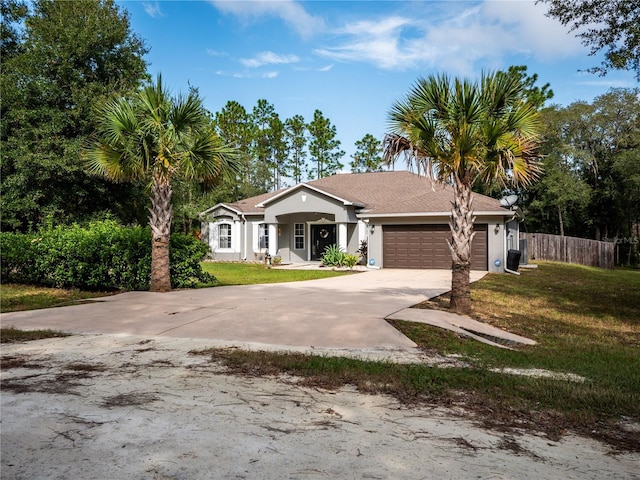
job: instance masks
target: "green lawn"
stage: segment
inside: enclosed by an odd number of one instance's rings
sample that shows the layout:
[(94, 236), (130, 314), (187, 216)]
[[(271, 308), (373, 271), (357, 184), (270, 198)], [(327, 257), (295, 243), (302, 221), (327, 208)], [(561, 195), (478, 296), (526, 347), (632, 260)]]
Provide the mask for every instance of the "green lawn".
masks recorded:
[[(233, 372), (247, 374), (272, 374), (283, 372), (302, 377), (307, 384), (329, 388), (350, 384), (366, 392), (391, 394), (404, 401), (463, 406), (478, 413), (480, 420), (488, 425), (538, 429), (555, 439), (566, 429), (601, 439), (618, 448), (640, 451), (640, 436), (621, 427), (620, 422), (627, 420), (640, 422), (640, 271), (606, 270), (556, 263), (544, 263), (536, 270), (523, 272), (521, 276), (489, 275), (471, 287), (476, 318), (501, 328), (535, 339), (539, 345), (508, 350), (489, 346), (428, 325), (396, 321), (390, 322), (426, 350), (443, 355), (454, 355), (465, 363), (465, 367), (437, 368), (420, 365), (400, 365), (335, 358), (321, 358), (296, 354), (284, 355), (250, 352), (213, 350), (205, 352), (215, 361), (222, 361)], [(574, 374), (585, 378), (585, 382), (574, 382), (561, 378), (541, 378), (501, 373), (494, 369), (542, 369), (561, 374)], [(447, 298), (440, 298), (421, 307), (443, 308)]]
[(213, 274), (217, 280), (212, 286), (246, 285), (257, 284), (291, 282), (326, 278), (349, 274), (355, 274), (351, 272), (337, 271), (330, 269), (297, 270), (276, 268), (268, 268), (262, 264), (231, 262), (227, 263), (221, 262), (202, 262), (203, 271)]
[(31, 285), (13, 284), (0, 284), (0, 312), (8, 312), (37, 309), (61, 306), (70, 305), (79, 300), (104, 296), (113, 294), (107, 292), (85, 291), (74, 289), (63, 289)]

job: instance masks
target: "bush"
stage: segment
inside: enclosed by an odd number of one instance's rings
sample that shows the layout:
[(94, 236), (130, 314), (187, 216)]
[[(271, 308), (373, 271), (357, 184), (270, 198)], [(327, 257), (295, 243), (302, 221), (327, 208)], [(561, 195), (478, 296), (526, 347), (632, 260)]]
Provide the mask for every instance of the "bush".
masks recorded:
[[(208, 246), (192, 236), (181, 234), (172, 234), (170, 241), (170, 266), (172, 287), (177, 288), (194, 288), (199, 282), (209, 283), (215, 281), (215, 277), (212, 275), (203, 271), (200, 262), (206, 257), (209, 252)], [(149, 255), (149, 268), (150, 266), (150, 253)], [(151, 239), (149, 235), (149, 244)]]
[[(64, 288), (148, 290), (150, 282), (151, 254), (151, 233), (148, 227), (124, 227), (113, 221), (93, 222), (86, 228), (75, 225), (41, 229), (36, 235), (28, 235), (0, 232), (0, 262), (3, 281), (40, 284)], [(215, 278), (201, 270), (200, 262), (207, 254), (207, 246), (191, 236), (173, 234), (170, 245), (172, 286), (179, 288), (194, 286), (199, 282), (212, 282)]]
[(34, 283), (36, 277), (35, 268), (35, 256), (33, 252), (33, 243), (37, 240), (35, 236), (26, 234), (0, 232), (0, 276), (3, 282), (12, 281), (18, 283)]
[(345, 265), (351, 269), (359, 262), (360, 258), (361, 258), (359, 254), (346, 254), (344, 258), (344, 265)]
[(342, 249), (336, 245), (329, 245), (325, 250), (321, 257), (321, 264), (327, 266), (340, 267), (344, 266), (345, 262), (346, 253)]

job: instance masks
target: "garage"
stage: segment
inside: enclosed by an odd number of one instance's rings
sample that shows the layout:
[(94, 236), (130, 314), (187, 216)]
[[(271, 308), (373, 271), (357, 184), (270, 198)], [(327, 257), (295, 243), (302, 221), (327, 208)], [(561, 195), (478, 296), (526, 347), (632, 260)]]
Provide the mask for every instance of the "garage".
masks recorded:
[[(447, 240), (451, 238), (450, 230), (448, 225), (384, 225), (383, 230), (383, 264), (385, 268), (428, 269), (450, 269), (452, 260)], [(488, 264), (488, 256), (487, 225), (475, 225), (476, 234), (472, 246), (472, 270), (487, 270)]]

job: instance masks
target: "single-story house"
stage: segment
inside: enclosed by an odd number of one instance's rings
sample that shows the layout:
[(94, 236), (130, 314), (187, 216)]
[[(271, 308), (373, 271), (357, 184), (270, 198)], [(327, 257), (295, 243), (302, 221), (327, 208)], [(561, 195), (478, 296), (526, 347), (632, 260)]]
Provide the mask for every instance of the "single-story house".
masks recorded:
[[(447, 243), (450, 237), (449, 220), (453, 188), (407, 171), (339, 174), (231, 203), (220, 203), (202, 212), (203, 223), (202, 238), (210, 246), (212, 257), (218, 260), (262, 260), (268, 253), (271, 257), (280, 256), (283, 263), (301, 263), (319, 260), (325, 248), (333, 243), (349, 253), (356, 253), (364, 239), (368, 244), (367, 266), (378, 268), (398, 268), (451, 269), (451, 256)], [(476, 233), (472, 246), (472, 269), (503, 273), (508, 249), (518, 248), (518, 224), (512, 211), (501, 206), (498, 200), (479, 194), (473, 194)]]

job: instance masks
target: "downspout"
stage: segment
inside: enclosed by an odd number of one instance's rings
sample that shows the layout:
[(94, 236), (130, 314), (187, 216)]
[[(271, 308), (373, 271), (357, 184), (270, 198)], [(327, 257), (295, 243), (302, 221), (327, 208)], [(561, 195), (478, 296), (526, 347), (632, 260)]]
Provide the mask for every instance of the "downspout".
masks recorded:
[(245, 216), (242, 212), (241, 217), (243, 221), (244, 229), (244, 255), (241, 259), (244, 261), (248, 260), (247, 259), (247, 249), (248, 251), (247, 244), (248, 230), (247, 225), (247, 221)]
[(505, 266), (504, 271), (519, 276), (520, 274), (519, 272), (513, 271), (509, 269)]
[[(509, 269), (507, 260), (508, 256), (507, 249), (507, 233), (506, 223), (508, 222), (505, 222), (503, 227), (504, 229), (504, 243), (503, 241), (504, 249), (504, 268), (505, 272), (519, 276), (521, 274), (520, 273)], [(514, 215), (510, 221), (514, 219), (515, 217), (515, 213)]]

